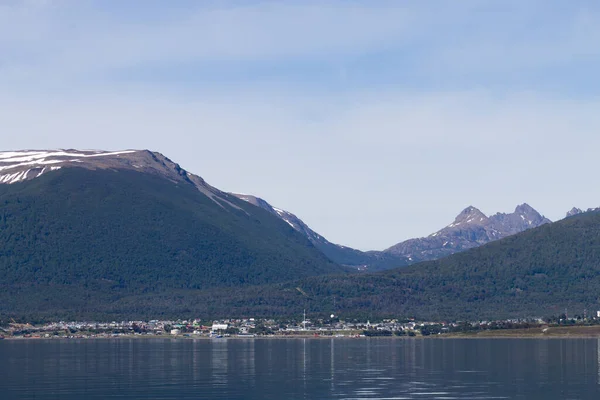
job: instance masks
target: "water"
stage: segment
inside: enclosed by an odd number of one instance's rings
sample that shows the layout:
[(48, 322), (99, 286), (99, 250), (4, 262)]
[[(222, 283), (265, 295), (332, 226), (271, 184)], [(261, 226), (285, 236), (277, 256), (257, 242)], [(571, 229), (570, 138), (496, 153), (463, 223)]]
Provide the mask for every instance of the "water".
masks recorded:
[(245, 399), (598, 399), (600, 392), (599, 339), (366, 339), (258, 339), (174, 340), (170, 339), (106, 340), (46, 340), (0, 341), (0, 399)]

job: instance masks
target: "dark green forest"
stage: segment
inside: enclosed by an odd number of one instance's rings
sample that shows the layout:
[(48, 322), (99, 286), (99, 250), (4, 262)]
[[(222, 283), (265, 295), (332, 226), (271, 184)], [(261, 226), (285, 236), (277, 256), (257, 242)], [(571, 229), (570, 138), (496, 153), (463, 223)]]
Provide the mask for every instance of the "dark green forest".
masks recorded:
[(409, 317), (442, 320), (513, 318), (556, 315), (567, 309), (574, 313), (592, 312), (600, 308), (600, 212), (590, 212), (537, 228), (443, 259), (379, 273), (365, 274), (346, 274), (344, 269), (330, 262), (303, 237), (277, 218), (249, 204), (237, 202), (245, 211), (217, 204), (194, 189), (134, 172), (93, 172), (74, 169), (26, 183), (0, 187), (0, 319), (11, 317), (32, 320), (59, 319), (99, 319), (253, 317), (299, 316), (304, 308), (314, 317), (334, 313), (343, 318)]
[[(265, 211), (234, 198), (228, 199), (240, 209), (213, 201), (196, 189), (192, 184), (172, 182), (156, 176), (129, 171), (92, 171), (76, 168), (68, 168), (27, 182), (0, 186), (0, 290), (2, 298), (1, 311), (17, 313), (34, 308), (53, 309), (56, 303), (77, 303), (79, 290), (85, 290), (87, 298), (119, 297), (123, 294), (150, 293), (167, 290), (204, 289), (221, 286), (253, 285), (287, 281), (324, 273), (344, 273), (345, 269), (331, 262), (306, 239), (278, 218)], [(71, 288), (77, 292), (64, 298)]]

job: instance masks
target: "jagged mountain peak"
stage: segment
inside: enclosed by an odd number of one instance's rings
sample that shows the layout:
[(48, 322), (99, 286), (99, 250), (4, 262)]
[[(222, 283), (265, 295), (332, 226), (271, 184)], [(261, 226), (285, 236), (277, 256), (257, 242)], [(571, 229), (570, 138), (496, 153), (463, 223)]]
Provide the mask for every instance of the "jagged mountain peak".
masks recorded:
[(498, 231), (503, 232), (507, 235), (518, 233), (524, 230), (552, 222), (526, 203), (522, 204), (517, 206), (513, 213), (496, 213), (490, 217), (490, 221)]
[(472, 206), (469, 206), (459, 213), (452, 224), (449, 225), (449, 227), (454, 227), (464, 223), (481, 223), (487, 220), (487, 216), (477, 208)]
[(575, 207), (574, 207), (566, 213), (566, 217), (569, 217), (574, 216), (580, 214), (584, 212), (582, 209)]
[(600, 211), (600, 207), (596, 208), (588, 208), (585, 210), (575, 207), (574, 207), (566, 213), (566, 218), (569, 217), (588, 212)]
[(525, 203), (518, 205), (515, 209), (515, 213), (530, 213), (532, 212), (537, 213), (537, 211), (527, 203)]
[(520, 216), (523, 216), (525, 220), (530, 221), (542, 219), (544, 218), (540, 213), (528, 204), (526, 203), (522, 203), (524, 204), (518, 205), (515, 209), (514, 214), (516, 214)]

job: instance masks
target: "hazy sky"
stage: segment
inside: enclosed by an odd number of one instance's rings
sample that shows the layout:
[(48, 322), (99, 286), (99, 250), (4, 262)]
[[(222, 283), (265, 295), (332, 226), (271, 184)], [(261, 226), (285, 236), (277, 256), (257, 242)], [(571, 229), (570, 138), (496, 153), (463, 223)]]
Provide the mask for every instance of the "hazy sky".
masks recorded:
[(278, 207), (289, 210), (333, 242), (364, 249), (383, 249), (407, 238), (426, 235), (451, 222), (460, 210), (472, 204), (487, 214), (510, 211), (525, 201), (553, 220), (561, 218), (570, 207), (600, 207), (600, 3), (596, 1), (508, 1), (266, 1), (0, 0), (0, 125), (1, 149), (81, 148), (106, 149), (145, 148), (161, 152), (222, 190), (256, 194)]

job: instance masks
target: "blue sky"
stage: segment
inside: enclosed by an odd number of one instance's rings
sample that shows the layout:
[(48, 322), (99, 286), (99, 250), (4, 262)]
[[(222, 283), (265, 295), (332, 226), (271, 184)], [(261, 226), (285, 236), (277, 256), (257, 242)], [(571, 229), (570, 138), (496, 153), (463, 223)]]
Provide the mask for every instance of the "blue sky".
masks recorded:
[(600, 120), (600, 3), (593, 1), (264, 1), (178, 1), (0, 0), (0, 119), (4, 149), (41, 148), (147, 148), (161, 152), (223, 190), (256, 194), (298, 215), (313, 228), (334, 242), (363, 249), (382, 249), (407, 238), (426, 235), (451, 222), (460, 209), (472, 204), (486, 213), (511, 211), (518, 203), (527, 202), (552, 219), (560, 219), (571, 206), (600, 207), (600, 185), (596, 185)]

